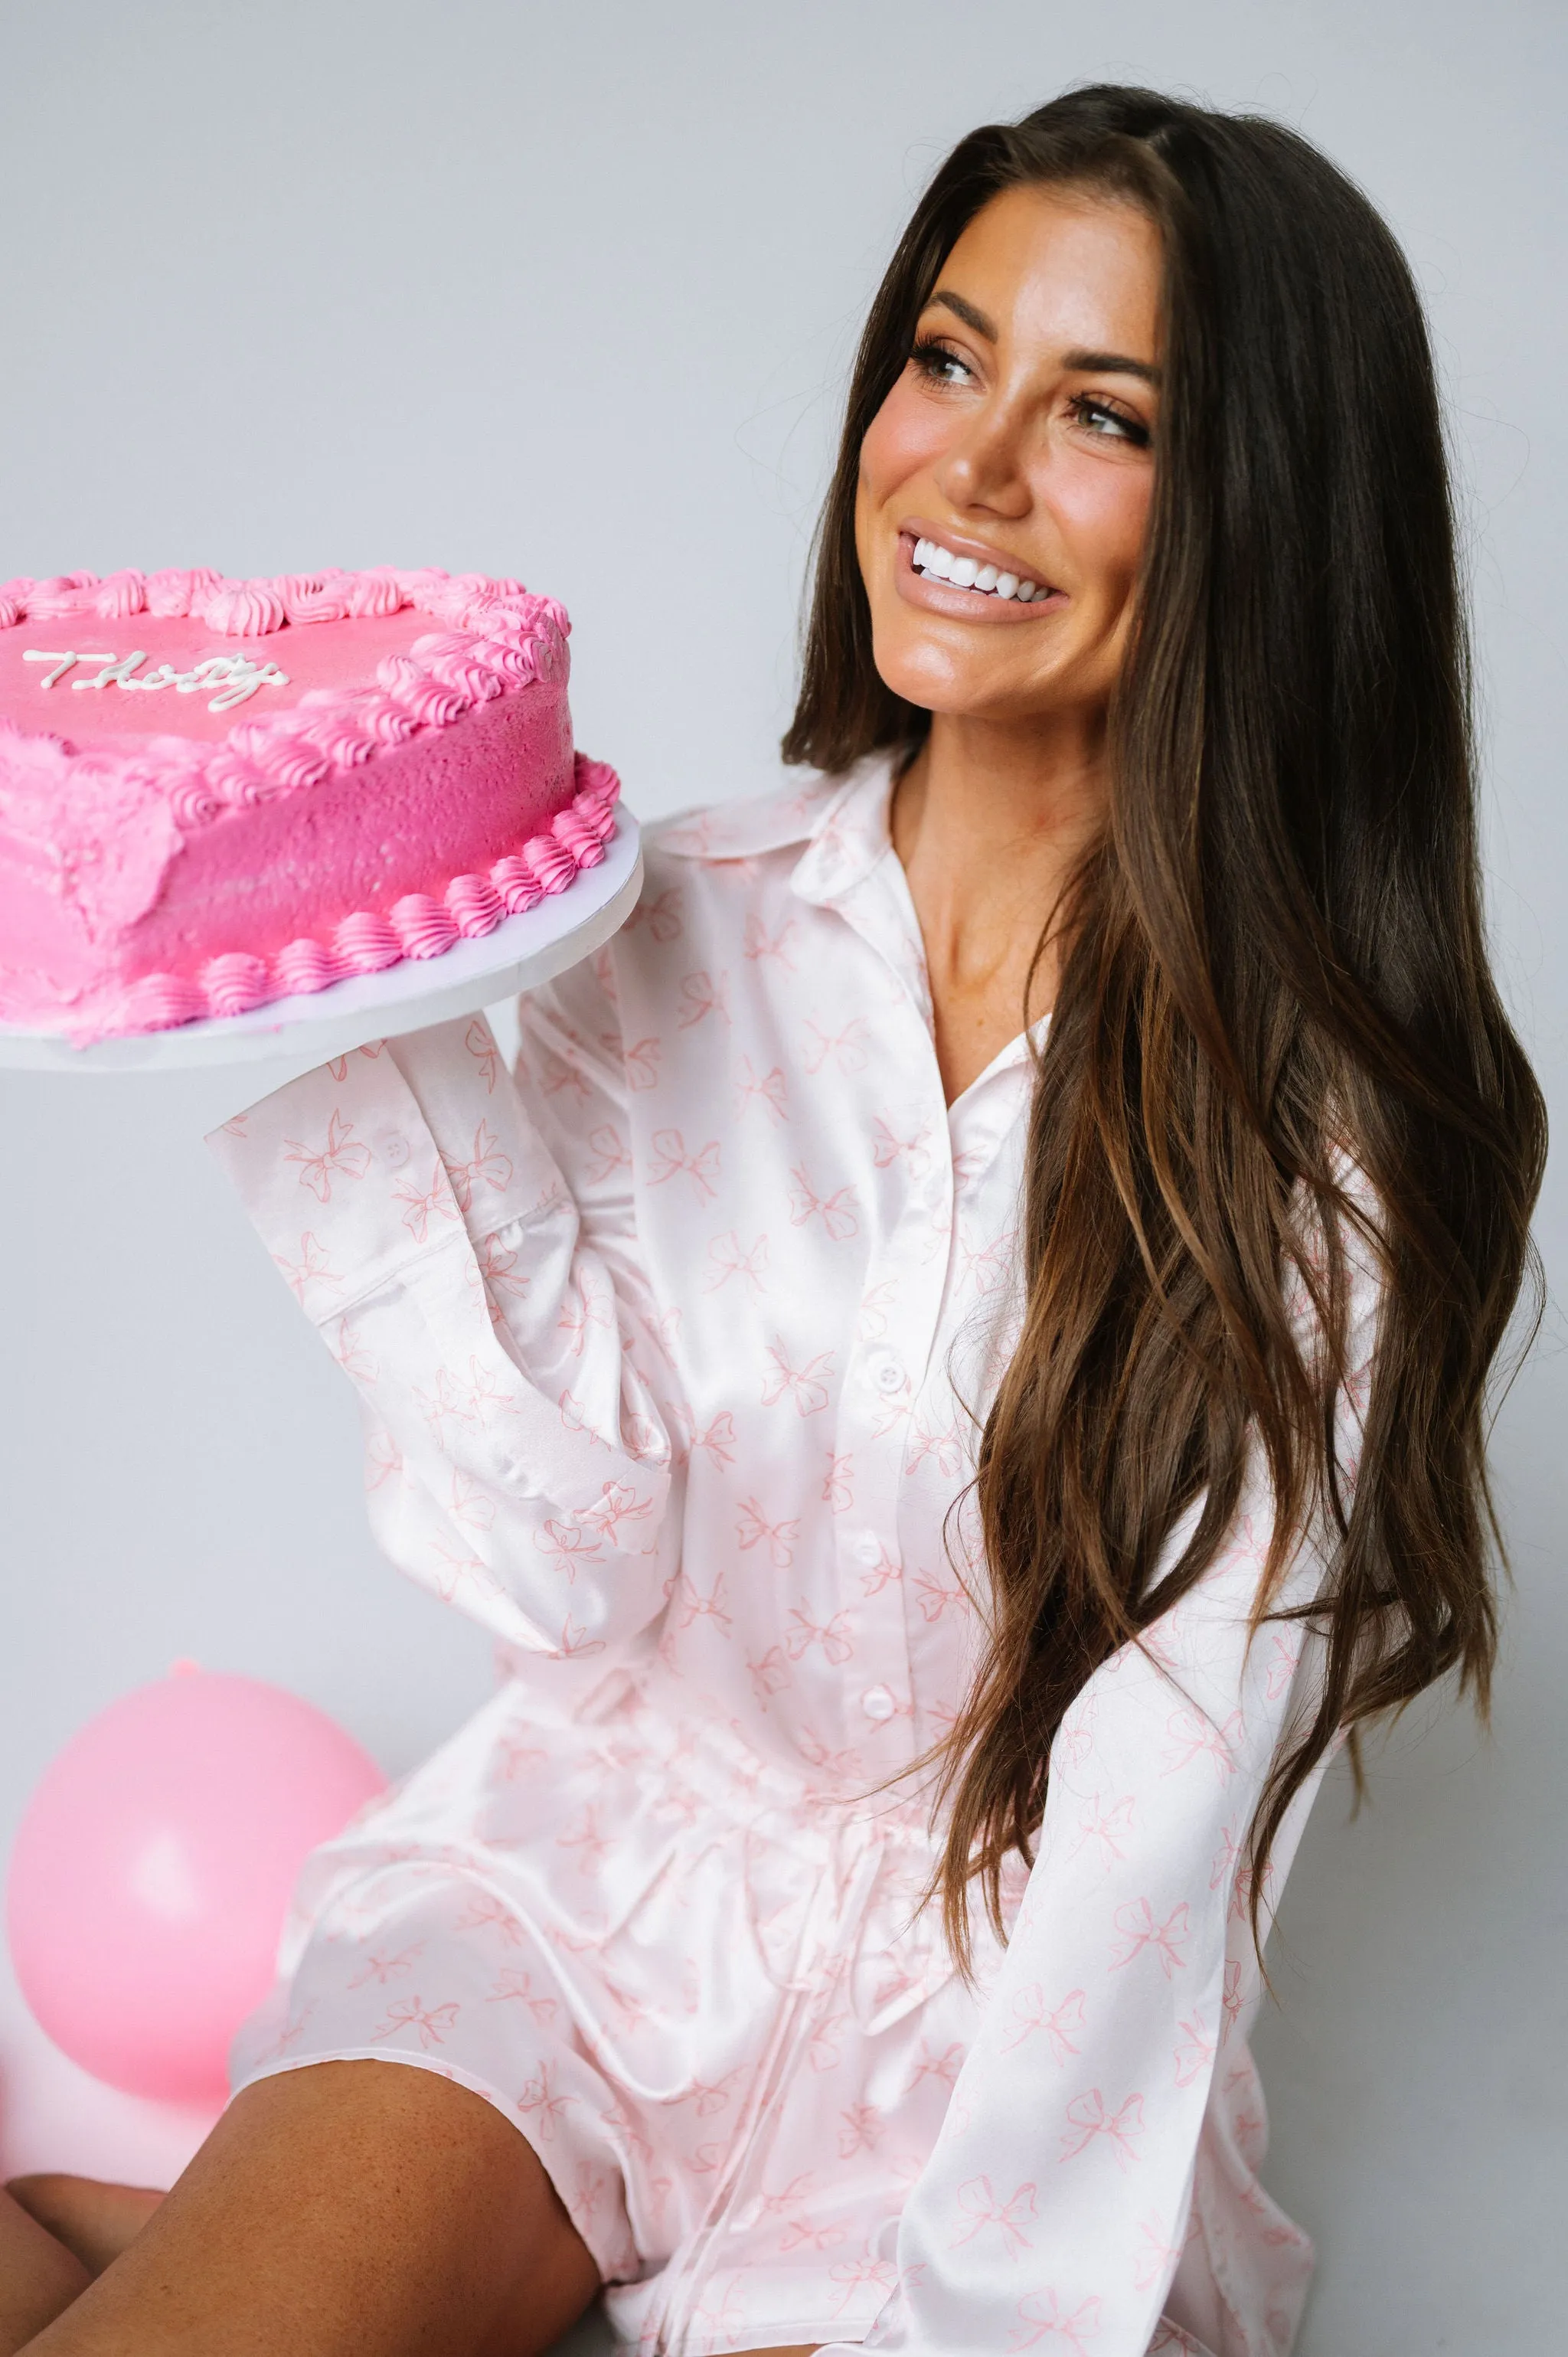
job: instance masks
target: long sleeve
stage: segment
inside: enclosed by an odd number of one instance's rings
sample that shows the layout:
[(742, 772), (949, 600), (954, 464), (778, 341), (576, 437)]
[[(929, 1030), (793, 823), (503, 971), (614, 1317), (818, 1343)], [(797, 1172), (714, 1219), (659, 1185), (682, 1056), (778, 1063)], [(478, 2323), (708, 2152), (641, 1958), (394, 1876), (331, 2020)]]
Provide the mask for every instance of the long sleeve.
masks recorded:
[[(1250, 1922), (1246, 1835), (1273, 1762), (1314, 1696), (1320, 1645), (1298, 1622), (1250, 1624), (1272, 1526), (1269, 1493), (1254, 1480), (1224, 1554), (1192, 1592), (1090, 1680), (1063, 1721), (1052, 1749), (1047, 1807), (1023, 1902), (939, 2139), (901, 2216), (896, 2287), (864, 2345), (909, 2357), (958, 2357), (1036, 2349), (1083, 2357), (1143, 2357), (1148, 2350), (1240, 2349), (1222, 2313), (1193, 2319), (1176, 2274), (1190, 2236), (1207, 2234), (1208, 2279), (1223, 2282), (1226, 2204), (1268, 2207), (1251, 2172), (1263, 2132), (1261, 2104), (1244, 2039), (1260, 1987)], [(1262, 1895), (1268, 1924), (1321, 1773), (1298, 1794), (1276, 1841)], [(1309, 1602), (1322, 1583), (1321, 1545), (1304, 1540), (1279, 1602)], [(1376, 1298), (1365, 1288), (1352, 1331), (1352, 1365), (1369, 1359)], [(1340, 1466), (1352, 1480), (1358, 1420), (1348, 1398), (1341, 1419)], [(1191, 1518), (1172, 1536), (1172, 1555), (1188, 1535)]]
[(360, 1394), (365, 1416), (369, 1504), (376, 1538), (394, 1564), (518, 1648), (564, 1659), (601, 1657), (647, 1626), (660, 1610), (679, 1559), (680, 1409), (676, 1385), (639, 1274), (619, 1099), (624, 1079), (612, 1003), (597, 996), (591, 1032), (574, 1025), (551, 1003), (533, 1011), (531, 1063), (550, 1055), (570, 1078), (571, 1118), (550, 1125), (573, 1148), (578, 1193), (542, 1135), (537, 1080), (518, 1085), (483, 1018), (456, 1022), (361, 1049), (304, 1076), (214, 1133), (211, 1142), (285, 1276)]

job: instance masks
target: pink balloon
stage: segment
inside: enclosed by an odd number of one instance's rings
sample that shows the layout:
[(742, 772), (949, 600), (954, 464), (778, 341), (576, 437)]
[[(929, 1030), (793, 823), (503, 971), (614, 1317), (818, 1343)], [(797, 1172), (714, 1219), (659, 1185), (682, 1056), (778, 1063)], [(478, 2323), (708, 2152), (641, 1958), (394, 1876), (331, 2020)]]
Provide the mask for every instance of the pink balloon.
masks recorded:
[(48, 1770), (24, 1814), (12, 1857), (7, 1897), (9, 1939), (19, 1984), (35, 2018), (54, 2043), (94, 2077), (133, 2093), (188, 2101), (220, 2101), (227, 2092), (226, 2054), (233, 2032), (267, 1993), (291, 1890), (305, 1857), (385, 1786), (366, 1752), (324, 1714), (285, 1690), (242, 1675), (201, 1673), (181, 1663), (169, 1677), (126, 1694), (82, 1727)]

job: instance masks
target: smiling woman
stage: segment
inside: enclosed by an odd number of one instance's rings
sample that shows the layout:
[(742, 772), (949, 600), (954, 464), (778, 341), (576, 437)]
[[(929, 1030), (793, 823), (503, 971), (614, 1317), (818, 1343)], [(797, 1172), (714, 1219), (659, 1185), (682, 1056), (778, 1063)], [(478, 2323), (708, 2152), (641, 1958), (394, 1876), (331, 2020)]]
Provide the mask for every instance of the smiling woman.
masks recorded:
[[(619, 2330), (653, 2357), (859, 2345), (902, 2356), (1284, 2357), (1312, 2270), (1306, 2238), (1260, 2184), (1262, 2096), (1248, 2048), (1262, 1943), (1330, 1748), (1452, 1669), (1484, 1696), (1495, 1641), (1484, 1453), (1486, 1384), (1526, 1264), (1543, 1123), (1485, 956), (1459, 607), (1431, 357), (1412, 284), (1366, 201), (1285, 130), (1103, 88), (961, 143), (922, 200), (873, 307), (824, 522), (800, 707), (785, 747), (818, 773), (669, 827), (637, 920), (585, 966), (523, 1005), (514, 1079), (482, 1021), (383, 1042), (291, 1083), (213, 1141), (280, 1263), (317, 1255), (301, 1291), (367, 1410), (371, 1502), (391, 1557), (499, 1641), (507, 1676), (490, 1706), (308, 1866), (277, 1989), (235, 2053), (239, 2092), (168, 2200), (38, 2341), (38, 2357), (531, 2357), (602, 2287)], [(31, 2267), (45, 2227), (102, 2256), (124, 2196), (35, 2181), (0, 2236)], [(360, 1147), (365, 1167), (301, 1201), (312, 1146)], [(59, 2253), (23, 2314), (65, 2304), (77, 2271)]]

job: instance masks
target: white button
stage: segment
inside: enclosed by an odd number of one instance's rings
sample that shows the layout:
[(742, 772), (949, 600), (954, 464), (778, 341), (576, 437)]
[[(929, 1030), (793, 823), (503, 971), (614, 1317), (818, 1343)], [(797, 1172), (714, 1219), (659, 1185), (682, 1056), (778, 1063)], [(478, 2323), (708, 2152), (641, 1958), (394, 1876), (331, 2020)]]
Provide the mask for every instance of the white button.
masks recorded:
[(410, 1148), (407, 1139), (399, 1133), (391, 1132), (382, 1135), (376, 1142), (377, 1149), (385, 1164), (392, 1168), (401, 1168), (409, 1159)]
[(875, 1533), (868, 1530), (860, 1534), (854, 1540), (850, 1550), (853, 1559), (865, 1567), (874, 1568), (880, 1563), (883, 1552), (880, 1541)]
[(903, 1368), (892, 1353), (885, 1351), (873, 1353), (868, 1362), (868, 1371), (875, 1387), (885, 1394), (892, 1394), (905, 1387), (906, 1378)]
[(895, 1714), (897, 1707), (896, 1700), (889, 1689), (884, 1685), (874, 1685), (863, 1694), (862, 1704), (865, 1715), (874, 1721), (882, 1722), (891, 1718)]

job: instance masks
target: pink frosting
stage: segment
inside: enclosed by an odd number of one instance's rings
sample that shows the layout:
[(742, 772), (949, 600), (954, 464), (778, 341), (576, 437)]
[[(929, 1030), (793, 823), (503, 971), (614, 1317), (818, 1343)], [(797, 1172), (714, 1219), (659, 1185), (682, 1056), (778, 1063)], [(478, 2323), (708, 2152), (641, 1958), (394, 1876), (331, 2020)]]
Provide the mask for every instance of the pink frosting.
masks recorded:
[[(384, 569), (234, 582), (200, 570), (22, 577), (0, 586), (0, 1019), (63, 1027), (80, 1039), (227, 1015), (413, 957), (429, 959), (564, 888), (602, 856), (618, 787), (613, 772), (572, 753), (564, 690), (568, 623), (563, 608), (510, 580)], [(207, 688), (240, 678), (246, 691), (215, 714)], [(61, 649), (85, 651), (59, 671)]]

